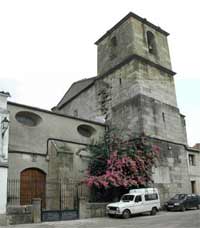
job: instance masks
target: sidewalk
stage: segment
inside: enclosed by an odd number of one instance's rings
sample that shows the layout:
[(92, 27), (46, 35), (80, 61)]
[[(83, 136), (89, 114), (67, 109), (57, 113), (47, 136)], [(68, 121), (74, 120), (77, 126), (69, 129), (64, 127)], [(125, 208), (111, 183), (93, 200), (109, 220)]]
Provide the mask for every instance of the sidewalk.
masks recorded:
[(82, 228), (95, 227), (97, 223), (102, 222), (106, 219), (109, 219), (107, 218), (89, 218), (91, 219), (73, 220), (65, 221), (47, 222), (42, 223), (28, 224), (11, 225), (7, 226), (0, 226), (0, 228)]
[(200, 210), (189, 210), (184, 212), (159, 212), (156, 216), (144, 215), (136, 215), (129, 219), (111, 218), (106, 217), (100, 218), (95, 218), (79, 220), (64, 221), (54, 222), (49, 222), (34, 224), (26, 224), (16, 225), (4, 226), (0, 226), (0, 228), (148, 228), (200, 228)]

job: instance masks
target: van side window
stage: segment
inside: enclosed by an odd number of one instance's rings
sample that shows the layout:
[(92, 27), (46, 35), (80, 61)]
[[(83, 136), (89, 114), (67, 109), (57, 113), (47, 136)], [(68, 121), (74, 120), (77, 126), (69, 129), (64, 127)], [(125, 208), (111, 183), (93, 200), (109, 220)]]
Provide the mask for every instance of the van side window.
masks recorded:
[(142, 199), (141, 195), (137, 195), (135, 199), (135, 202), (141, 202), (142, 200)]
[(155, 193), (151, 194), (147, 194), (145, 195), (145, 199), (146, 201), (157, 200), (158, 199), (158, 195)]

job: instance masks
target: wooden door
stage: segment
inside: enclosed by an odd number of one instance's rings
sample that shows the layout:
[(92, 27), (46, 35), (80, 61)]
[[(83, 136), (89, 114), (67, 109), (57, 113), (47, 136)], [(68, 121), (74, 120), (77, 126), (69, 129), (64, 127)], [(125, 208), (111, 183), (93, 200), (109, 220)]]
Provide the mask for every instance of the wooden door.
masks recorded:
[(45, 191), (46, 181), (46, 174), (42, 171), (38, 169), (34, 168), (29, 168), (31, 169), (27, 169), (21, 172), (20, 179), (20, 204), (23, 205), (31, 204), (33, 198), (41, 198), (42, 200), (42, 208), (45, 208), (45, 197), (46, 189)]

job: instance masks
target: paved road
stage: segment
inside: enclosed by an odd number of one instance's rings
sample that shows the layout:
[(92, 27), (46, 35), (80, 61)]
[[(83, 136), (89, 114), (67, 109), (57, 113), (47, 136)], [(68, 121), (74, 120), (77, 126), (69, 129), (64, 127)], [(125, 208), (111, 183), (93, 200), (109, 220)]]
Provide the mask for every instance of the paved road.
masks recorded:
[(117, 228), (115, 227), (122, 228), (200, 228), (200, 210), (192, 210), (184, 212), (161, 212), (154, 216), (145, 215), (141, 216), (136, 216), (129, 219), (105, 218), (97, 218), (81, 220), (67, 221), (42, 223), (40, 224), (33, 224), (15, 225), (17, 226), (12, 225), (7, 227), (14, 228)]

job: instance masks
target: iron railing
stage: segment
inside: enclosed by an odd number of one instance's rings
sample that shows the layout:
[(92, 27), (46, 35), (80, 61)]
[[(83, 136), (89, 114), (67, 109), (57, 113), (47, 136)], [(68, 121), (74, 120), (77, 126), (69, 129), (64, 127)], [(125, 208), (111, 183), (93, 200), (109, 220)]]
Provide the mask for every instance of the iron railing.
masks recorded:
[(22, 182), (18, 179), (8, 179), (7, 198), (7, 205), (24, 205), (31, 204), (33, 198), (42, 198), (42, 205), (43, 209), (50, 210), (58, 210), (71, 209), (78, 208), (78, 199), (81, 197), (88, 197), (89, 191), (87, 187), (83, 184), (78, 183), (77, 181), (69, 180), (50, 181), (50, 180), (44, 182), (44, 181), (25, 179), (24, 178)]

